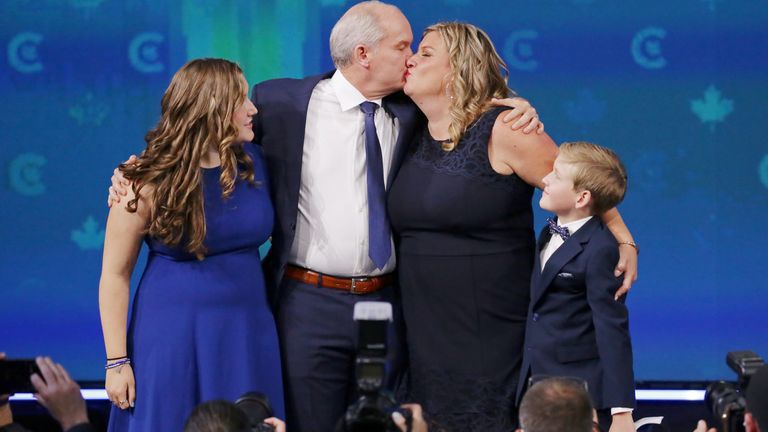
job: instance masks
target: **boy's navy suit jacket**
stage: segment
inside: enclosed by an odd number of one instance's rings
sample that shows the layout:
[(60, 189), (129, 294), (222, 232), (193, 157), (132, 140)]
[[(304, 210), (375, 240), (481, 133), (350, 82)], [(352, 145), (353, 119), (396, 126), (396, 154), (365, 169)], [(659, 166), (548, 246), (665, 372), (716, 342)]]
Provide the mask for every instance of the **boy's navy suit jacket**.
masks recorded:
[(623, 301), (614, 300), (615, 293), (623, 280), (614, 276), (614, 269), (619, 257), (616, 239), (596, 215), (579, 229), (554, 252), (541, 272), (540, 253), (551, 237), (547, 226), (540, 234), (531, 283), (531, 298), (526, 326), (525, 349), (517, 395), (518, 405), (527, 384), (527, 377), (532, 375), (580, 377), (587, 382), (594, 407), (600, 409), (619, 407), (635, 408), (633, 362), (628, 322), (628, 311)]

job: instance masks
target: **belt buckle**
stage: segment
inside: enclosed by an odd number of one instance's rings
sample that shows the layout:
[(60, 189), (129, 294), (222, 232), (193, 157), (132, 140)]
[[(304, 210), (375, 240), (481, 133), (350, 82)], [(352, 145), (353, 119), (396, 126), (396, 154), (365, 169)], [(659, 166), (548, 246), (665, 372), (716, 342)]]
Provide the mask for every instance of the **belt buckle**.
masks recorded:
[(365, 294), (362, 292), (357, 291), (357, 283), (367, 281), (371, 278), (365, 277), (361, 278), (357, 278), (353, 277), (352, 279), (351, 277), (351, 282), (350, 293), (359, 295), (360, 294)]

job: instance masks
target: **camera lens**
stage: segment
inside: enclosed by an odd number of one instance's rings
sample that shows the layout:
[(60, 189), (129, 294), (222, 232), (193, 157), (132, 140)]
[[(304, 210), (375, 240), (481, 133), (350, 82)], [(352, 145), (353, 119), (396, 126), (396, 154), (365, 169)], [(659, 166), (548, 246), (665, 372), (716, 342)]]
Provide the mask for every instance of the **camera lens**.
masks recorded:
[(724, 381), (718, 381), (707, 386), (707, 390), (705, 398), (707, 405), (714, 416), (721, 419), (729, 417), (733, 411), (742, 410), (746, 407), (746, 401), (735, 384)]

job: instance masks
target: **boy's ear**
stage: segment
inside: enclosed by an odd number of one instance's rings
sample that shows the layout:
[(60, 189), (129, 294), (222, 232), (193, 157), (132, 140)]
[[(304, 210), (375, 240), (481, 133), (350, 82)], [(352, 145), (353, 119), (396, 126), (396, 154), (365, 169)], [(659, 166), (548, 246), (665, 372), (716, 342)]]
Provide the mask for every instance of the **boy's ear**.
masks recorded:
[(578, 193), (578, 198), (577, 198), (575, 206), (577, 209), (586, 207), (590, 205), (592, 200), (591, 196), (591, 192), (588, 190), (583, 190)]

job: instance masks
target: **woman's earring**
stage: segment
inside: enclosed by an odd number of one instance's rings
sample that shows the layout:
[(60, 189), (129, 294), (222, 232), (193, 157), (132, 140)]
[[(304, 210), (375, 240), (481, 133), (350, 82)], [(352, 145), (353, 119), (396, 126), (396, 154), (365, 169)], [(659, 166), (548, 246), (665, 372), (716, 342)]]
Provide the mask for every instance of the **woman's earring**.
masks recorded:
[(445, 92), (445, 96), (452, 100), (454, 99), (454, 96), (450, 90), (450, 86), (451, 82), (446, 83), (444, 94)]

